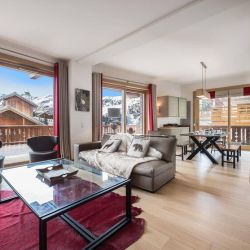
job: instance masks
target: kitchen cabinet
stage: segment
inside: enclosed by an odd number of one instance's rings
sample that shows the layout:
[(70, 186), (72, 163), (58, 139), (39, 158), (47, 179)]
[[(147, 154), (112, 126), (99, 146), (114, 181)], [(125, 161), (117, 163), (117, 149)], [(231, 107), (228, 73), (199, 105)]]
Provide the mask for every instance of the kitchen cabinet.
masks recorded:
[(175, 117), (186, 118), (187, 116), (187, 100), (184, 98), (180, 98), (172, 96), (159, 96), (161, 97), (157, 97), (157, 101), (158, 117)]
[(178, 102), (179, 100), (178, 104), (179, 104), (178, 108), (179, 112), (179, 117), (181, 118), (185, 118), (186, 120), (187, 116), (187, 100), (184, 98), (178, 98)]

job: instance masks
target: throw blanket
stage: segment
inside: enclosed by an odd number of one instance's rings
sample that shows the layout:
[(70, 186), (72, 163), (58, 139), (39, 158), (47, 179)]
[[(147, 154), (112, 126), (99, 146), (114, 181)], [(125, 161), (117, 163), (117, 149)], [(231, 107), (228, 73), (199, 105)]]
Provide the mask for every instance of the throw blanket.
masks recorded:
[(138, 158), (127, 156), (125, 152), (115, 152), (113, 153), (99, 152), (99, 150), (91, 150), (87, 151), (83, 151), (79, 153), (79, 158), (84, 160), (86, 161), (91, 165), (104, 171), (114, 175), (121, 176), (127, 178), (129, 178), (134, 167), (138, 164), (155, 160), (157, 160), (157, 158), (148, 156), (143, 158)]

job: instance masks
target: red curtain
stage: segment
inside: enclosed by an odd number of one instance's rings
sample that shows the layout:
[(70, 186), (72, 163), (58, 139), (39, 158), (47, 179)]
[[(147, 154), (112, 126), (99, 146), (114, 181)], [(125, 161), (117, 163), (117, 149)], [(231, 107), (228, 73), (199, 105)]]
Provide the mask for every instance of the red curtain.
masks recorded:
[[(55, 63), (54, 66), (54, 136), (59, 136), (59, 67), (58, 63)], [(58, 146), (57, 145), (56, 149), (58, 152), (58, 157), (60, 157), (60, 147)]]
[(149, 84), (148, 90), (148, 94), (149, 100), (148, 99), (149, 105), (149, 130), (152, 131), (154, 130), (153, 115), (153, 103), (152, 88), (152, 84)]
[(215, 91), (210, 91), (209, 94), (210, 94), (210, 98), (213, 99), (215, 98)]
[(249, 96), (250, 94), (250, 87), (244, 87), (243, 90), (243, 95), (245, 96)]

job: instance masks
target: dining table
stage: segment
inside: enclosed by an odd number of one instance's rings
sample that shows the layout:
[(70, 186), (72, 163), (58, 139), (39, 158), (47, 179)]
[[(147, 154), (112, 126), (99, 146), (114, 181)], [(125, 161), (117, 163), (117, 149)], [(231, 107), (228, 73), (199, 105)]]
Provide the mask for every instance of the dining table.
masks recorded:
[(218, 145), (216, 142), (221, 138), (225, 139), (227, 135), (226, 133), (206, 132), (189, 132), (191, 133), (185, 133), (180, 135), (183, 136), (187, 136), (193, 141), (196, 146), (195, 148), (187, 158), (187, 160), (190, 160), (194, 158), (199, 152), (203, 153), (210, 159), (212, 163), (217, 164), (218, 164), (218, 162), (212, 154), (212, 153), (207, 150), (212, 146), (213, 146), (222, 154), (223, 154), (222, 150)]

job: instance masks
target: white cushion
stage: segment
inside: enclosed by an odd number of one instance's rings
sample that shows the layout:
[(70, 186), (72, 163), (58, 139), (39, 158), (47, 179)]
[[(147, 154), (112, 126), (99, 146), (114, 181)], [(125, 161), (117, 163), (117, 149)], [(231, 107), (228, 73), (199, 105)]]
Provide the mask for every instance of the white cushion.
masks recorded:
[(121, 143), (121, 140), (117, 139), (109, 139), (109, 141), (108, 139), (99, 151), (103, 152), (110, 153), (116, 152)]
[(162, 155), (163, 157), (162, 153), (153, 147), (149, 147), (149, 149), (147, 155), (147, 156), (154, 157), (158, 159), (162, 159)]
[(149, 148), (150, 140), (141, 138), (134, 138), (129, 148), (127, 155), (129, 156), (141, 158), (145, 157), (147, 153)]

